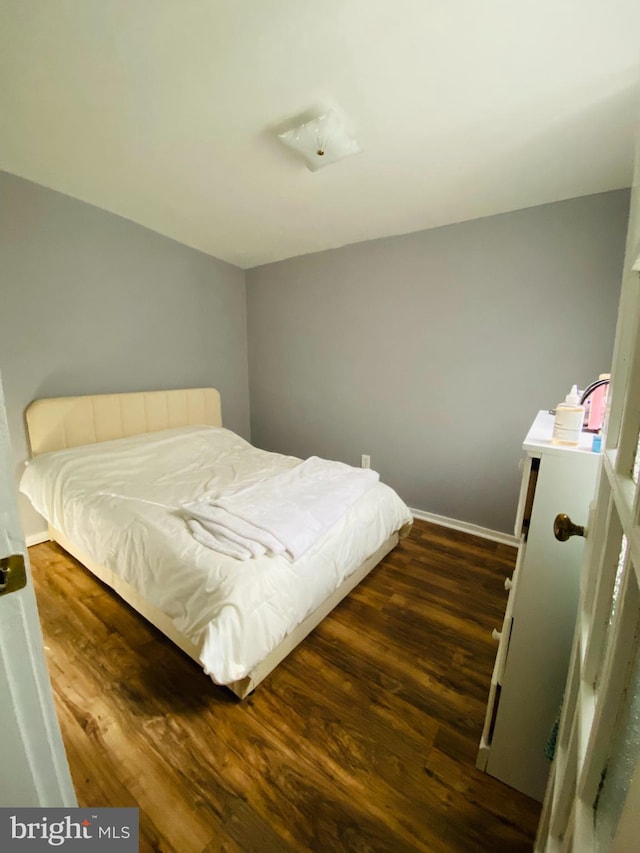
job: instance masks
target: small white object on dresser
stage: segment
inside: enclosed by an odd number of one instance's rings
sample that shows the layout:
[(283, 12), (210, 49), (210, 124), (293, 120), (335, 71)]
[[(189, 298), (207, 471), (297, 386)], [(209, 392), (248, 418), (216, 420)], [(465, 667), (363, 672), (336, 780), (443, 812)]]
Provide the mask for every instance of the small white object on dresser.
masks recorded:
[(561, 707), (574, 631), (585, 539), (577, 535), (561, 543), (554, 536), (553, 524), (557, 514), (567, 514), (576, 525), (586, 526), (590, 503), (593, 499), (601, 456), (591, 450), (592, 434), (582, 433), (578, 447), (565, 447), (552, 444), (554, 416), (543, 410), (537, 416), (523, 444), (522, 480), (515, 529), (519, 550), (513, 578), (505, 586), (509, 592), (502, 626), (496, 626), (499, 640), (477, 765), (480, 769), (533, 798), (542, 801), (551, 764), (546, 749)]

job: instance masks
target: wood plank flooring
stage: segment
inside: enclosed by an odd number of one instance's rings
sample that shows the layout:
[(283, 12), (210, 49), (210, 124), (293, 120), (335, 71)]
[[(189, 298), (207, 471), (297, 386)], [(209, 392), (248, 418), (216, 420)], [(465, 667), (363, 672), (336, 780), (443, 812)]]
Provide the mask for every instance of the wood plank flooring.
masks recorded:
[(332, 614), (243, 702), (212, 682), (192, 662), (54, 543), (44, 543), (29, 550), (56, 704), (80, 805), (140, 807), (141, 851), (172, 853), (298, 853), (310, 851), (462, 853), (531, 851), (540, 805), (474, 768), (496, 647), (490, 631), (501, 624), (505, 603), (504, 578), (514, 570), (514, 549), (416, 520), (412, 532)]

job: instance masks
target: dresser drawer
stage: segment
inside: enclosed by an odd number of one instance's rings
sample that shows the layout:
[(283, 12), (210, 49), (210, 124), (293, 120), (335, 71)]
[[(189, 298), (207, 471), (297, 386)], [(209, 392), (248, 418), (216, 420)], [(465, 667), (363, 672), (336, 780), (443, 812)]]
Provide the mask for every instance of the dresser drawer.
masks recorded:
[(533, 505), (540, 466), (540, 458), (535, 456), (527, 455), (521, 460), (522, 476), (518, 504), (514, 529), (514, 533), (517, 539), (527, 538), (530, 524)]

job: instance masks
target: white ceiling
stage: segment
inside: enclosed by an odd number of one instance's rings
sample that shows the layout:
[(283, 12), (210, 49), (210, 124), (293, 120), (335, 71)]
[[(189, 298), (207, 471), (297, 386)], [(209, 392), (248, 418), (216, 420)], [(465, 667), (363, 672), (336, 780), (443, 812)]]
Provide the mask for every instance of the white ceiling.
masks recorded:
[[(631, 185), (633, 128), (638, 111), (639, 0), (301, 0), (0, 0), (0, 168), (104, 208), (243, 268), (371, 238), (403, 233)], [(276, 132), (331, 107), (346, 116), (364, 152), (313, 174), (276, 139)]]

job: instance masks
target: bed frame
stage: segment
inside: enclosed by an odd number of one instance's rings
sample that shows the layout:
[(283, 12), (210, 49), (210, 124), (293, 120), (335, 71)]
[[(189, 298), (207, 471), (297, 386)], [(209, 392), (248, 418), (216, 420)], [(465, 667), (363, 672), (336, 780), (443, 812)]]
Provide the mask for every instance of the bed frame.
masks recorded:
[[(215, 388), (186, 389), (39, 399), (30, 404), (26, 411), (26, 420), (32, 455), (181, 426), (202, 425), (222, 426), (220, 395)], [(245, 698), (324, 618), (377, 564), (410, 529), (408, 525), (387, 539), (378, 550), (344, 581), (342, 585), (300, 624), (245, 678), (227, 685), (240, 699)], [(200, 649), (178, 630), (164, 613), (150, 604), (130, 585), (109, 569), (94, 562), (61, 532), (49, 525), (49, 536), (199, 664)]]

